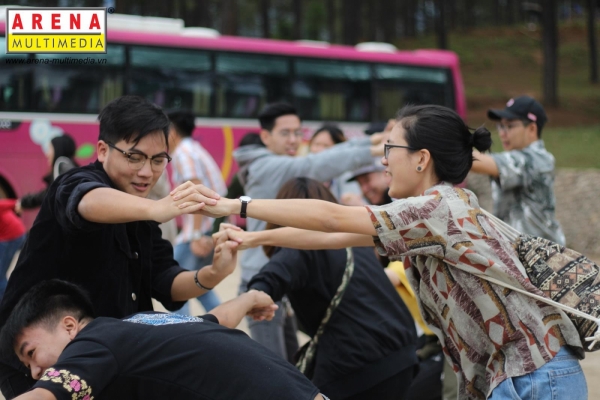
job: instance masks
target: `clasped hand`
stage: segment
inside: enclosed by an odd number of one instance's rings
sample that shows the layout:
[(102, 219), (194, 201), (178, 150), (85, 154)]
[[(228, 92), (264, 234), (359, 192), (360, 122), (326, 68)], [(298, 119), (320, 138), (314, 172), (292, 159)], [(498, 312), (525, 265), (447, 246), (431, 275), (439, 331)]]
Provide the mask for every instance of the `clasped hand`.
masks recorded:
[(233, 214), (234, 207), (241, 204), (239, 201), (220, 197), (217, 193), (205, 186), (200, 184), (195, 184), (189, 181), (174, 189), (170, 194), (172, 199), (180, 210), (185, 210), (181, 213), (199, 213), (209, 217), (216, 218)]

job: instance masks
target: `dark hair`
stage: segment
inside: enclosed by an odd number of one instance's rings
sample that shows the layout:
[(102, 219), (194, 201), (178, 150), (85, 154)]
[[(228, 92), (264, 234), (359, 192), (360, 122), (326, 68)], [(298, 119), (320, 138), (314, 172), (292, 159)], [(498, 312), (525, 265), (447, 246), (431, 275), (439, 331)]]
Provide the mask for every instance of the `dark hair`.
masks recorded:
[(435, 173), (440, 180), (456, 184), (461, 183), (466, 177), (471, 168), (473, 160), (472, 151), (473, 147), (482, 152), (490, 149), (492, 142), (490, 132), (484, 127), (480, 127), (471, 134), (471, 130), (457, 113), (449, 108), (436, 105), (428, 105), (414, 106), (410, 105), (404, 107), (398, 112), (397, 120), (405, 130), (405, 139), (410, 147), (417, 149), (426, 149), (430, 152), (434, 165)]
[(168, 114), (168, 117), (178, 134), (183, 137), (189, 137), (192, 135), (195, 128), (195, 117), (193, 113), (189, 111), (175, 111)]
[(73, 159), (75, 156), (76, 150), (76, 146), (75, 142), (69, 134), (65, 133), (63, 135), (55, 137), (50, 141), (52, 145), (54, 150), (54, 154), (51, 166), (55, 164), (56, 160), (60, 157), (66, 157), (72, 160), (75, 165), (77, 165)]
[(275, 125), (275, 120), (279, 117), (286, 115), (294, 115), (298, 116), (297, 110), (291, 105), (287, 103), (282, 102), (279, 102), (266, 105), (260, 113), (258, 117), (261, 128), (266, 130), (271, 131)]
[(259, 134), (255, 132), (247, 132), (242, 138), (238, 146), (239, 147), (250, 145), (259, 145), (264, 147), (264, 144), (261, 139)]
[[(325, 187), (322, 183), (310, 178), (302, 177), (296, 177), (286, 182), (280, 189), (275, 199), (317, 199), (327, 201), (334, 203), (338, 203), (335, 197), (328, 188)], [(263, 250), (268, 257), (271, 257), (276, 247), (270, 246), (263, 246)], [(275, 229), (281, 226), (270, 223), (267, 222), (266, 229)]]
[(157, 131), (162, 131), (168, 147), (169, 120), (161, 108), (142, 97), (129, 95), (118, 97), (103, 108), (98, 117), (100, 124), (100, 130), (99, 139), (107, 142), (116, 143), (122, 140), (129, 142), (137, 143), (144, 137)]
[(14, 354), (14, 348), (15, 342), (24, 329), (36, 325), (42, 325), (51, 331), (62, 318), (68, 314), (76, 318), (80, 321), (86, 318), (94, 318), (93, 305), (86, 292), (78, 285), (55, 279), (40, 282), (27, 291), (14, 308), (0, 334), (0, 353), (5, 357)]
[(318, 134), (322, 132), (327, 132), (334, 144), (338, 144), (346, 141), (347, 140), (343, 132), (337, 125), (331, 124), (325, 124), (317, 130), (312, 136), (310, 142), (311, 143)]

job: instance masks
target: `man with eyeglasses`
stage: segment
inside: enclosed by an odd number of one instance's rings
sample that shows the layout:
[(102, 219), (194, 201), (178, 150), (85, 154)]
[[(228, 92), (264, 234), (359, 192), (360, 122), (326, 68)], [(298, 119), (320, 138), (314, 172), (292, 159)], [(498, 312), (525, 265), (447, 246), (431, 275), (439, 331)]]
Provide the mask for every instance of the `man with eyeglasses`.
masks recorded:
[(490, 176), (492, 180), (492, 195), (494, 206), (494, 214), (521, 232), (532, 235), (546, 238), (562, 245), (565, 245), (565, 237), (560, 225), (555, 216), (554, 176), (555, 160), (552, 154), (547, 151), (541, 138), (542, 129), (547, 120), (546, 114), (541, 104), (529, 96), (521, 96), (508, 101), (505, 110), (490, 109), (487, 116), (492, 120), (497, 121), (497, 129), (505, 152), (488, 155), (475, 151), (472, 171)]
[[(49, 189), (10, 279), (0, 307), (0, 326), (4, 325), (11, 311), (25, 292), (40, 281), (52, 279), (62, 279), (82, 286), (90, 293), (96, 313), (100, 316), (122, 318), (134, 313), (153, 310), (152, 297), (161, 302), (168, 310), (177, 310), (187, 300), (205, 293), (232, 272), (230, 266), (212, 265), (197, 271), (186, 271), (173, 260), (172, 244), (162, 238), (158, 224), (183, 214), (197, 211), (203, 207), (204, 202), (213, 202), (219, 195), (207, 189), (200, 189), (191, 195), (175, 201), (171, 195), (157, 201), (145, 199), (170, 160), (168, 148), (169, 119), (159, 107), (138, 96), (124, 96), (111, 101), (99, 114), (100, 132), (97, 147), (97, 161), (87, 166), (73, 169), (60, 176)], [(14, 357), (0, 359), (0, 388), (5, 397), (9, 399), (27, 390), (33, 383)]]
[[(245, 202), (249, 202), (251, 198), (274, 199), (282, 185), (294, 177), (308, 177), (322, 182), (331, 180), (348, 171), (371, 164), (374, 156), (383, 157), (383, 135), (374, 135), (364, 139), (347, 141), (336, 145), (319, 153), (312, 153), (304, 157), (295, 157), (303, 139), (302, 125), (296, 109), (289, 104), (280, 102), (268, 105), (259, 113), (260, 137), (265, 146), (251, 145), (238, 148), (233, 154), (240, 168), (238, 175), (246, 195), (240, 199)], [(272, 321), (248, 321), (251, 337), (291, 362), (298, 345), (293, 318), (286, 313), (286, 307), (281, 306)], [(260, 247), (252, 249), (245, 250), (241, 257), (240, 264), (242, 275), (240, 290), (245, 292), (248, 281), (269, 261)], [(265, 230), (266, 222), (248, 218), (247, 227), (249, 231)]]

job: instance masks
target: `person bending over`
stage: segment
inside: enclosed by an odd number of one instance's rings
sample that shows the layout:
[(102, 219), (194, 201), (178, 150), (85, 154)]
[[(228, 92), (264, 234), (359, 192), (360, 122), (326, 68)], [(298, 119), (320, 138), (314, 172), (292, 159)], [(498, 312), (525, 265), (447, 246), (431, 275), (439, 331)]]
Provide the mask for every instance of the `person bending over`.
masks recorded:
[(209, 314), (199, 317), (154, 312), (138, 313), (122, 319), (104, 317), (94, 318), (92, 302), (79, 286), (61, 280), (49, 280), (36, 285), (22, 297), (7, 322), (0, 337), (1, 352), (15, 352), (37, 381), (32, 390), (18, 397), (17, 400), (97, 400), (142, 399), (146, 400), (183, 399), (258, 399), (323, 400), (317, 388), (291, 365), (252, 340), (244, 333), (234, 328), (246, 314), (250, 313), (261, 319), (271, 319), (276, 308), (269, 296), (257, 291), (251, 291), (217, 307)]

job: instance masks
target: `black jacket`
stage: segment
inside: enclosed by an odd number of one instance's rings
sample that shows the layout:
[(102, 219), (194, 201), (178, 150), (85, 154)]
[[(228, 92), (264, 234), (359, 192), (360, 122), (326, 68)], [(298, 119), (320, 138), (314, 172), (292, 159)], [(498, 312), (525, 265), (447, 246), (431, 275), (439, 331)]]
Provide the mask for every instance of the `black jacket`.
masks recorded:
[[(363, 391), (417, 363), (415, 326), (411, 315), (377, 261), (373, 248), (353, 248), (355, 264), (354, 273), (338, 307), (333, 313), (318, 344), (313, 382), (324, 393), (332, 398), (344, 398)], [(327, 308), (341, 282), (346, 263), (346, 249), (310, 251), (287, 249), (279, 249), (271, 259), (249, 283), (248, 287), (266, 292), (277, 302), (284, 294), (288, 295), (300, 324), (311, 338), (316, 332)]]
[[(89, 222), (80, 216), (77, 210), (81, 198), (92, 189), (104, 187), (110, 188), (114, 186), (100, 163), (96, 162), (87, 166), (73, 169), (60, 176), (49, 188), (8, 284), (0, 308), (0, 326), (3, 326), (15, 305), (26, 291), (40, 281), (57, 278), (79, 284), (87, 290), (90, 295), (97, 316), (120, 318), (142, 311), (153, 310), (151, 298), (157, 299), (169, 310), (179, 309), (184, 302), (172, 302), (171, 297), (171, 287), (175, 276), (184, 271), (173, 259), (173, 249), (169, 242), (162, 239), (158, 223), (151, 221), (142, 221), (123, 224), (101, 224)], [(0, 387), (7, 398), (11, 389), (5, 385), (16, 387), (17, 383), (4, 382), (7, 374), (0, 370)]]

